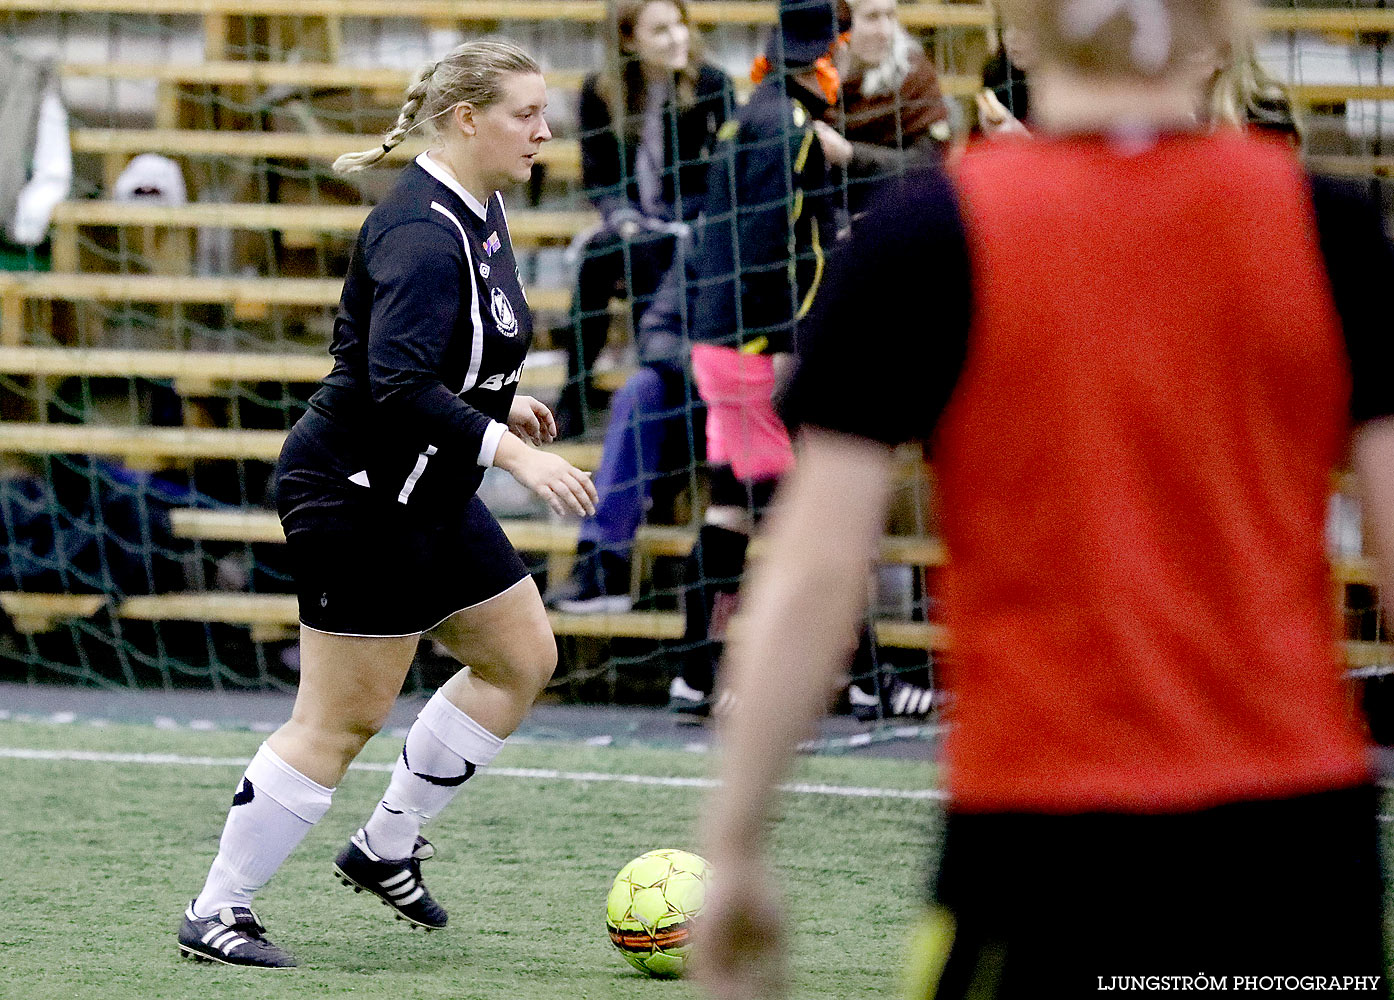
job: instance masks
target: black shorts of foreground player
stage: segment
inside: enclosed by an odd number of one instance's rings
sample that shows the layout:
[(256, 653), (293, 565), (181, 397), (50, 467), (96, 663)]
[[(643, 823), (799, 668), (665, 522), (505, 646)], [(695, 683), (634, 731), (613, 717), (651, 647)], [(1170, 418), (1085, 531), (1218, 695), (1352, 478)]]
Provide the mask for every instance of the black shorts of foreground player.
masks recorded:
[(435, 851), (419, 833), (498, 752), (555, 670), (556, 647), (537, 588), (476, 492), (486, 467), (503, 467), (561, 514), (593, 514), (596, 496), (588, 476), (557, 456), (530, 446), (554, 439), (556, 424), (546, 406), (515, 392), (532, 330), (498, 188), (527, 180), (547, 130), (545, 84), (535, 60), (507, 42), (473, 42), (422, 68), (409, 87), (399, 119), (380, 149), (342, 157), (334, 166), (343, 172), (373, 165), (419, 124), (435, 132), (433, 148), (406, 167), (390, 195), (368, 216), (355, 247), (334, 330), (334, 367), (289, 436), (277, 469), (278, 503), (297, 587), (301, 622), (301, 680), (291, 719), (265, 741), (239, 783), (206, 884), (187, 909), (178, 936), (181, 954), (227, 964), (271, 968), (294, 967), (292, 955), (267, 940), (251, 900), (329, 807), (334, 786), (390, 713), (422, 634), (428, 631), (465, 666), (438, 690), (413, 723), (383, 799), (334, 861), (333, 870), (346, 885), (377, 897), (413, 927), (443, 928), (448, 916), (422, 883), (420, 866)]
[(941, 603), (954, 650), (944, 674), (955, 708), (944, 746), (948, 815), (933, 896), (914, 945), (912, 997), (1092, 997), (1115, 976), (1264, 978), (1355, 977), (1387, 996), (1378, 805), (1365, 739), (1345, 685), (1323, 530), (1334, 469), (1351, 455), (1378, 557), (1385, 605), (1394, 604), (1394, 342), (1382, 293), (1394, 278), (1394, 254), (1368, 190), (1307, 176), (1287, 143), (1196, 125), (1213, 54), (1237, 36), (1239, 9), (1188, 0), (1018, 0), (1002, 9), (1033, 42), (1033, 138), (987, 143), (966, 153), (952, 181), (931, 172), (896, 183), (836, 253), (801, 339), (786, 415), (801, 428), (799, 458), (766, 520), (774, 528), (744, 596), (742, 625), (722, 666), (737, 707), (724, 725), (721, 781), (703, 817), (713, 871), (697, 953), (714, 997), (769, 1000), (787, 991), (765, 852), (774, 787), (818, 714), (854, 640), (889, 493), (895, 444), (931, 441), (947, 555)]

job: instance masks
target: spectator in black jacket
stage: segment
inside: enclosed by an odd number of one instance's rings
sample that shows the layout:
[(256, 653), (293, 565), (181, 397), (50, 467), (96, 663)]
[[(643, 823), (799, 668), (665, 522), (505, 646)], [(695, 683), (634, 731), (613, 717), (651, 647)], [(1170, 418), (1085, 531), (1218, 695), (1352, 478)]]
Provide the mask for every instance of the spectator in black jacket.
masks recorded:
[(702, 62), (684, 0), (618, 0), (613, 13), (618, 45), (612, 69), (591, 75), (583, 82), (579, 107), (583, 186), (603, 218), (600, 227), (583, 240), (573, 306), (573, 327), (566, 339), (569, 356), (569, 381), (557, 411), (562, 436), (581, 431), (588, 402), (590, 370), (605, 343), (609, 325), (608, 304), (611, 297), (629, 298), (634, 329), (673, 259), (675, 234), (697, 216), (705, 190), (706, 158), (735, 103), (730, 80), (720, 69)]
[(768, 502), (778, 479), (794, 461), (788, 433), (772, 405), (778, 370), (791, 360), (796, 329), (811, 305), (823, 272), (824, 249), (836, 235), (825, 147), (816, 125), (838, 99), (838, 78), (829, 52), (837, 22), (831, 0), (780, 0), (779, 28), (772, 35), (768, 56), (771, 71), (720, 134), (722, 142), (713, 155), (702, 219), (687, 267), (692, 376), (706, 407), (706, 458), (713, 468), (711, 499), (686, 569), (686, 654), (681, 674), (670, 686), (670, 708), (688, 716), (707, 716), (719, 642), (735, 596), (754, 519)]

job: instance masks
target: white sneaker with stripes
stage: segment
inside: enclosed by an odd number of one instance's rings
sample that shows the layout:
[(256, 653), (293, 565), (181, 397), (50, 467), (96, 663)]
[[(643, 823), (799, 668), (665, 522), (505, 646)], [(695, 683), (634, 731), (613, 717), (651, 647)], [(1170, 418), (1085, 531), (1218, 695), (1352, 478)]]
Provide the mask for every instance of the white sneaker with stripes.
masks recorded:
[[(927, 719), (933, 709), (942, 705), (944, 700), (943, 692), (933, 688), (922, 687), (905, 681), (885, 673), (881, 679), (879, 697), (855, 684), (848, 686), (848, 699), (854, 717), (861, 721), (869, 722), (881, 719), (897, 719), (902, 718)], [(866, 682), (869, 686), (875, 683), (873, 679)]]
[(275, 969), (294, 968), (297, 963), (293, 956), (264, 938), (265, 929), (251, 908), (236, 906), (224, 907), (211, 917), (199, 918), (194, 914), (191, 902), (178, 933), (179, 952), (182, 956), (198, 960), (240, 966)]
[(359, 829), (336, 859), (333, 869), (341, 882), (358, 892), (366, 890), (374, 894), (395, 911), (397, 918), (408, 922), (413, 928), (418, 926), (431, 930), (446, 926), (448, 917), (446, 911), (433, 899), (421, 878), (420, 862), (434, 856), (434, 847), (423, 838), (418, 837), (412, 855), (400, 860), (384, 859), (375, 854), (369, 846), (364, 831)]

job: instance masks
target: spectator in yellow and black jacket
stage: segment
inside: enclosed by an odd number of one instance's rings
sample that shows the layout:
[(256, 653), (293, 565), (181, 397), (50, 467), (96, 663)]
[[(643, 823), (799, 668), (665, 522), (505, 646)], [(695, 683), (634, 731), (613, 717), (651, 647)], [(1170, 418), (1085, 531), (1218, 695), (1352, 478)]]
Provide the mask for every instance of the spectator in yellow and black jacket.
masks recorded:
[(671, 708), (700, 715), (708, 712), (716, 646), (705, 639), (720, 633), (718, 605), (737, 588), (753, 520), (794, 458), (789, 436), (773, 405), (777, 368), (789, 357), (797, 325), (811, 304), (823, 272), (825, 248), (836, 232), (827, 162), (816, 124), (838, 98), (837, 76), (828, 53), (837, 29), (831, 0), (781, 0), (778, 30), (773, 33), (767, 56), (771, 69), (746, 103), (721, 129), (708, 173), (704, 209), (686, 271), (692, 376), (706, 407), (706, 460), (714, 466), (711, 502), (687, 568), (686, 640), (693, 645), (670, 691)]

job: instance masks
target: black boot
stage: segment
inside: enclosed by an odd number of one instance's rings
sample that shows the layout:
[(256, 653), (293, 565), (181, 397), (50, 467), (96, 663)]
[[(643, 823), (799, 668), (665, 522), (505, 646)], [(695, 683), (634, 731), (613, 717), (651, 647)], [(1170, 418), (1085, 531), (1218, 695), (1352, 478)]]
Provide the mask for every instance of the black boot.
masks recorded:
[(750, 537), (746, 534), (713, 525), (703, 525), (685, 568), (684, 608), (686, 621), (684, 643), (689, 648), (684, 656), (680, 679), (670, 689), (670, 710), (684, 714), (704, 716), (709, 713), (708, 698), (714, 686), (716, 666), (720, 658), (725, 624), (734, 605)]

